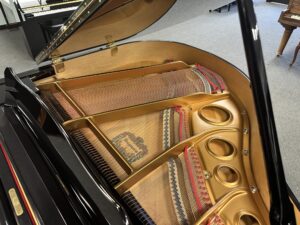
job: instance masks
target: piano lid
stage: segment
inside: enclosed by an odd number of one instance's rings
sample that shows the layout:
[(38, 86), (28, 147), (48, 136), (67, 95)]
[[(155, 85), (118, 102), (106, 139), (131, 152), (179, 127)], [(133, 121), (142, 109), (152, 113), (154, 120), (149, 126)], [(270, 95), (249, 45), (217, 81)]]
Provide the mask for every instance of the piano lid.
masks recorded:
[(63, 56), (80, 51), (106, 44), (110, 45), (117, 41), (130, 37), (142, 31), (162, 17), (172, 6), (176, 0), (84, 0), (78, 8), (55, 35), (45, 48), (40, 52), (36, 58), (37, 63), (40, 63), (55, 56)]

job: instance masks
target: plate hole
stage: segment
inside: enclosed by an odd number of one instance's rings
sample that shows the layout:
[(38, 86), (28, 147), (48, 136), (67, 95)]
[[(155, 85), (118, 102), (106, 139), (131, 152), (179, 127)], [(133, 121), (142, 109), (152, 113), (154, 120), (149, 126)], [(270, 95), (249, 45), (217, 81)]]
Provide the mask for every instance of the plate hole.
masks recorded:
[(242, 215), (240, 218), (239, 225), (260, 225), (260, 224), (256, 218), (250, 215)]
[(207, 122), (213, 124), (222, 124), (229, 121), (231, 117), (231, 114), (226, 110), (222, 108), (215, 106), (207, 106), (203, 108), (202, 108), (199, 113), (200, 118), (201, 118)]
[(234, 169), (228, 166), (222, 166), (218, 167), (216, 172), (217, 178), (218, 178), (220, 182), (227, 186), (234, 186), (238, 184), (239, 180), (239, 176), (238, 172)]
[(218, 158), (225, 159), (226, 159), (226, 157), (232, 156), (234, 153), (234, 146), (230, 143), (224, 140), (215, 138), (214, 139), (210, 139), (208, 142), (208, 149), (210, 153), (214, 156)]

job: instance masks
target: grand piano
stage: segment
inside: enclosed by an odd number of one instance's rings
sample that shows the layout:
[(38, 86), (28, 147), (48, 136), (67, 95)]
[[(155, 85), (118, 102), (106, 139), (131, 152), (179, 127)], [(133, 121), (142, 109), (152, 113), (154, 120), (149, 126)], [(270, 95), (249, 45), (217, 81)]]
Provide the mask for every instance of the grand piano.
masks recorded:
[(5, 200), (0, 202), (0, 223), (6, 220), (13, 224), (48, 224), (63, 225), (98, 224), (129, 225), (133, 224), (160, 225), (176, 224), (223, 225), (299, 225), (299, 212), (296, 201), (289, 194), (283, 169), (257, 25), (252, 2), (248, 0), (238, 0), (239, 13), (250, 78), (230, 63), (215, 55), (184, 43), (165, 41), (143, 41), (127, 42), (127, 38), (140, 32), (156, 22), (180, 1), (172, 0), (85, 0), (53, 37), (47, 45), (36, 57), (36, 61), (44, 64), (36, 70), (15, 74), (12, 68), (6, 68), (3, 84), (5, 99), (0, 104), (0, 197)]

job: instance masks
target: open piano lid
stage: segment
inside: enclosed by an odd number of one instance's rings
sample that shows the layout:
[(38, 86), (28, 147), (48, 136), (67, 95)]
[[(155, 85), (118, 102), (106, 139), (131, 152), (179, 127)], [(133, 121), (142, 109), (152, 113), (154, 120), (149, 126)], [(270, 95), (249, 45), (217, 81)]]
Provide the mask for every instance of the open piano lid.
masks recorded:
[(161, 1), (151, 0), (85, 0), (71, 16), (54, 36), (52, 40), (48, 44), (39, 54), (35, 60), (39, 63), (51, 58), (64, 56), (73, 53), (98, 46), (106, 44), (110, 47), (115, 42), (129, 37), (141, 32), (159, 19), (172, 7), (176, 0), (165, 0)]

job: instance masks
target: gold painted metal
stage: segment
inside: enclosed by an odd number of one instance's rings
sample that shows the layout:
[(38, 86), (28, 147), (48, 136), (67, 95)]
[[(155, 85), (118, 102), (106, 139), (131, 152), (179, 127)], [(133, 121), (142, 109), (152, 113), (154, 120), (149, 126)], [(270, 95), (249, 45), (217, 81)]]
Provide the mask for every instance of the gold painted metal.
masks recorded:
[(63, 61), (58, 53), (55, 53), (51, 55), (53, 67), (55, 71), (55, 73), (59, 73), (64, 71), (65, 69)]
[[(166, 159), (172, 155), (177, 155), (182, 152), (185, 146), (195, 144), (198, 142), (190, 143), (191, 140), (189, 139), (180, 143), (174, 147), (160, 155), (155, 159), (142, 168), (136, 171), (132, 168), (108, 139), (99, 128), (94, 124), (115, 120), (120, 118), (126, 118), (133, 117), (147, 113), (161, 110), (169, 107), (173, 107), (177, 105), (188, 105), (192, 107), (196, 107), (193, 105), (205, 104), (209, 104), (221, 100), (230, 98), (228, 93), (209, 95), (200, 93), (192, 95), (173, 99), (165, 100), (141, 105), (113, 111), (92, 115), (86, 116), (76, 119), (67, 121), (63, 124), (66, 130), (70, 131), (78, 129), (89, 126), (97, 136), (101, 142), (105, 145), (114, 156), (116, 156), (116, 160), (120, 163), (127, 173), (134, 172), (130, 177), (120, 184), (116, 186), (117, 190), (122, 189), (122, 192), (126, 191), (127, 189), (140, 179), (153, 170), (166, 161)], [(49, 88), (49, 84), (47, 84), (42, 86)], [(234, 131), (237, 129), (231, 128), (230, 131)], [(199, 138), (197, 134), (193, 139)], [(177, 151), (177, 154), (173, 153)], [(220, 131), (218, 128), (218, 132)]]
[(187, 96), (176, 98), (159, 101), (125, 108), (116, 110), (87, 116), (83, 117), (77, 119), (69, 120), (63, 123), (64, 127), (68, 130), (73, 130), (73, 125), (82, 120), (92, 118), (96, 123), (112, 121), (113, 120), (117, 120), (121, 118), (130, 118), (145, 114), (145, 113), (149, 113), (162, 110), (166, 108), (174, 107), (179, 105), (182, 106), (188, 106), (200, 104), (208, 104), (215, 101), (217, 99), (225, 99), (229, 98), (229, 94), (227, 93), (211, 95), (202, 93), (198, 93), (200, 94), (195, 94)]
[(92, 119), (88, 117), (86, 118), (75, 122), (77, 123), (73, 123), (71, 128), (69, 127), (65, 127), (65, 129), (69, 132), (88, 127), (95, 134), (99, 140), (114, 157), (116, 160), (125, 171), (128, 174), (132, 173), (133, 169), (132, 167), (127, 161), (119, 152), (110, 141), (97, 126)]
[(57, 88), (55, 80), (52, 82), (46, 83), (42, 85), (38, 86), (39, 90), (44, 91), (49, 91), (53, 93), (59, 91), (59, 89)]
[[(220, 127), (218, 128), (227, 127), (233, 127), (241, 129), (241, 120), (239, 111), (236, 105), (232, 99), (230, 98), (226, 98), (228, 99), (223, 99), (217, 100), (214, 102), (207, 104), (200, 105), (195, 107), (193, 107), (191, 115), (192, 116), (192, 120), (193, 130), (194, 134), (198, 134), (207, 129), (215, 128)], [(213, 106), (219, 108), (226, 108), (226, 111), (230, 112), (232, 119), (223, 124), (223, 126), (210, 123), (200, 117), (199, 112), (199, 107), (200, 109), (206, 106)], [(209, 112), (211, 113), (206, 115), (210, 117), (215, 117), (215, 112)]]
[[(260, 225), (269, 224), (268, 219), (269, 195), (260, 139), (252, 94), (248, 81), (239, 70), (216, 56), (183, 44), (168, 42), (139, 42), (118, 46), (118, 53), (112, 57), (110, 50), (105, 50), (65, 62), (65, 71), (56, 76), (56, 80), (52, 78), (38, 81), (40, 90), (57, 91), (56, 84), (66, 92), (70, 89), (93, 83), (117, 79), (129, 79), (139, 76), (143, 76), (143, 69), (151, 71), (165, 67), (192, 64), (196, 62), (221, 74), (229, 88), (229, 92), (222, 95), (202, 95), (186, 96), (180, 101), (173, 99), (151, 103), (93, 115), (84, 115), (80, 118), (64, 122), (65, 130), (70, 131), (89, 126), (93, 128), (99, 139), (105, 143), (111, 144), (97, 127), (97, 123), (127, 117), (132, 117), (179, 104), (190, 106), (192, 112), (202, 120), (198, 115), (199, 108), (209, 105), (222, 107), (230, 113), (230, 122), (219, 125), (205, 122), (201, 123), (202, 131), (185, 141), (180, 143), (164, 152), (138, 170), (130, 170), (127, 164), (127, 171), (130, 176), (114, 187), (119, 193), (123, 193), (157, 168), (164, 163), (169, 156), (176, 156), (181, 153), (185, 145), (194, 145), (198, 151), (205, 170), (211, 176), (206, 180), (209, 194), (212, 200), (213, 205), (195, 224), (203, 224), (213, 215), (218, 214), (224, 219), (226, 224), (238, 224), (241, 215), (250, 215), (256, 218)], [(234, 147), (234, 153), (227, 158), (216, 157), (209, 152), (208, 142), (213, 139), (228, 140)], [(239, 182), (235, 185), (224, 185), (217, 180), (214, 170), (222, 165), (226, 165), (235, 169), (239, 175)], [(183, 61), (183, 64), (164, 64), (166, 60), (170, 58), (178, 62)], [(121, 163), (126, 161), (120, 157), (117, 161)], [(112, 145), (109, 151), (116, 151)], [(208, 131), (206, 135), (203, 130)]]
[[(219, 126), (223, 126), (231, 122), (233, 118), (232, 114), (224, 107), (212, 105), (207, 105), (199, 110), (199, 115), (201, 118), (203, 120), (210, 124)], [(206, 110), (208, 109), (212, 110), (213, 108), (215, 112), (215, 114), (219, 114), (221, 112), (225, 114), (226, 118), (224, 119), (221, 118), (221, 119), (221, 121), (212, 121), (212, 119), (206, 117), (203, 113), (204, 110)], [(219, 111), (216, 111), (217, 110)], [(221, 114), (220, 116), (221, 117)]]
[[(211, 175), (207, 178), (206, 182), (210, 198), (213, 204), (217, 204), (229, 193), (235, 188), (247, 190), (247, 195), (252, 194), (244, 171), (244, 167), (241, 161), (245, 147), (249, 144), (249, 134), (251, 131), (247, 122), (247, 113), (243, 111), (239, 117), (229, 92), (211, 95), (199, 93), (193, 95), (159, 101), (92, 115), (85, 115), (82, 109), (82, 117), (62, 123), (67, 131), (88, 127), (96, 134), (99, 139), (111, 153), (130, 176), (114, 187), (120, 195), (128, 190), (134, 185), (138, 185), (138, 182), (166, 162), (169, 157), (173, 156), (177, 156), (183, 152), (185, 146), (194, 146), (198, 148), (206, 172)], [(197, 112), (200, 119), (208, 124), (204, 128), (205, 132), (196, 135), (182, 142), (162, 153), (141, 168), (137, 169), (132, 168), (99, 128), (97, 124), (122, 118), (128, 118), (137, 116), (175, 106), (178, 105), (190, 107), (192, 112)], [(46, 83), (39, 86), (41, 90), (61, 91), (67, 99), (69, 97), (66, 91), (74, 85), (78, 87), (89, 84), (99, 79), (108, 79), (95, 76), (76, 78), (68, 80), (57, 81), (50, 83)], [(217, 108), (226, 112), (226, 120), (219, 123), (212, 123), (202, 116), (198, 112), (205, 107)], [(229, 144), (232, 148), (232, 152), (226, 156), (214, 156), (209, 148), (209, 143), (214, 140), (222, 140)], [(234, 172), (237, 178), (232, 182), (226, 182), (218, 174), (219, 169), (224, 167), (231, 168)], [(68, 101), (80, 112), (80, 109), (71, 97)], [(251, 196), (247, 204), (256, 205)], [(118, 77), (117, 73), (111, 73)], [(126, 76), (122, 79), (129, 79)], [(207, 129), (213, 127), (215, 129)]]
[(232, 131), (236, 130), (232, 128), (230, 129), (216, 129), (204, 132), (203, 134), (200, 134), (192, 137), (186, 140), (181, 142), (162, 153), (144, 166), (135, 172), (123, 181), (117, 185), (116, 184), (115, 188), (119, 194), (123, 193), (145, 176), (153, 171), (164, 163), (172, 156), (177, 156), (185, 150), (183, 149), (187, 146), (192, 146), (196, 145), (199, 141), (206, 137), (215, 133)]
[(239, 214), (239, 218), (237, 224), (242, 225), (261, 225), (261, 224), (258, 218), (256, 218), (256, 216), (251, 213), (243, 211)]
[[(242, 152), (243, 156), (242, 159), (247, 180), (249, 184), (251, 190), (251, 186), (255, 186), (259, 185), (255, 180), (253, 168), (253, 162), (251, 162), (251, 154), (253, 154), (253, 151), (251, 151), (250, 144), (250, 134), (251, 132), (249, 131), (250, 127), (248, 115), (246, 111), (242, 109), (241, 116), (242, 114), (243, 122), (243, 133), (242, 148)], [(265, 201), (264, 203), (263, 201), (262, 192), (264, 190), (260, 190), (254, 193), (253, 192), (253, 197), (259, 210), (264, 217), (264, 221), (268, 221), (267, 214), (268, 216), (268, 212)]]
[[(72, 89), (80, 88), (99, 82), (106, 82), (110, 81), (128, 79), (132, 79), (143, 76), (156, 73), (160, 73), (189, 68), (189, 65), (181, 61), (174, 61), (176, 62), (171, 62), (157, 65), (142, 67), (131, 69), (118, 71), (107, 73), (95, 74), (87, 76), (73, 77), (75, 78), (62, 79), (59, 83), (66, 91)], [(44, 81), (43, 80), (37, 81), (38, 88), (46, 90), (49, 89), (49, 85), (51, 85), (57, 79), (49, 79), (49, 78)], [(61, 76), (57, 74), (56, 77), (60, 78)]]
[[(196, 110), (200, 106), (195, 107), (195, 105), (205, 105), (229, 98), (229, 94), (227, 93), (211, 95), (203, 94), (199, 93), (194, 95), (173, 99), (165, 100), (127, 108), (103, 113), (87, 116), (72, 120), (67, 121), (63, 124), (66, 130), (69, 131), (81, 128), (86, 126), (86, 121), (89, 121), (93, 126), (93, 130), (97, 135), (99, 139), (107, 145), (109, 145), (109, 149), (115, 154), (119, 154), (113, 145), (105, 136), (101, 131), (95, 124), (123, 118), (133, 117), (147, 113), (164, 109), (164, 108), (173, 107), (177, 105), (187, 105)], [(118, 190), (121, 194), (149, 173), (166, 161), (167, 158), (171, 156), (180, 154), (183, 150), (186, 145), (191, 145), (196, 143), (190, 143), (190, 138), (189, 140), (184, 141), (160, 155), (142, 168), (136, 171), (134, 170), (129, 171), (129, 165), (125, 166), (121, 166), (128, 172), (134, 172), (131, 176), (121, 183), (116, 186), (117, 192)], [(120, 163), (126, 163), (126, 161), (120, 154), (116, 160)], [(215, 202), (212, 192), (210, 194), (213, 202)], [(230, 131), (238, 131), (231, 127)], [(191, 139), (199, 137), (197, 135)], [(218, 130), (220, 133), (220, 127)]]
[[(249, 194), (253, 195), (257, 195), (257, 192), (254, 194), (251, 193), (251, 189), (252, 185), (249, 186), (245, 172), (249, 168), (245, 168), (242, 162), (243, 154), (243, 148), (249, 144), (249, 134), (251, 131), (249, 127), (248, 119), (246, 111), (240, 109), (241, 113), (241, 120), (235, 117), (231, 118), (240, 121), (239, 130), (235, 138), (222, 135), (214, 136), (207, 140), (202, 143), (201, 148), (199, 145), (200, 155), (204, 164), (204, 169), (209, 172), (213, 171), (214, 176), (208, 180), (209, 184), (208, 187), (212, 188), (213, 196), (217, 199), (222, 199), (225, 193), (231, 189), (235, 187), (240, 188), (245, 188)], [(231, 155), (231, 159), (227, 160), (223, 157), (218, 158), (213, 155), (210, 150), (208, 144), (210, 140), (215, 140), (213, 138), (223, 140), (230, 140), (231, 145), (236, 149), (235, 154)], [(226, 166), (234, 170), (237, 177), (236, 181), (228, 183), (223, 181), (220, 177), (216, 175), (219, 168), (224, 167), (222, 166)], [(255, 210), (261, 215), (260, 221), (268, 221), (268, 214), (264, 208), (264, 204), (262, 203), (260, 197), (260, 207), (257, 207), (257, 202), (252, 196), (250, 196), (251, 201), (248, 203), (258, 208)], [(214, 180), (215, 180), (222, 185), (218, 186)], [(247, 175), (252, 176), (252, 173)], [(243, 204), (248, 205), (244, 202)], [(258, 209), (263, 209), (261, 210), (256, 210)], [(205, 150), (206, 147), (207, 153)]]
[[(190, 106), (192, 110), (196, 110), (200, 107), (197, 105), (210, 105), (212, 102), (212, 106), (221, 108), (227, 111), (226, 107), (215, 103), (221, 100), (227, 99), (231, 96), (228, 93), (213, 95), (197, 94), (174, 99), (170, 99), (126, 108), (98, 114), (91, 115), (68, 121), (64, 123), (66, 130), (72, 130), (77, 129), (86, 125), (83, 121), (87, 120), (94, 125), (93, 130), (97, 133), (100, 140), (103, 140), (104, 135), (95, 124), (123, 118), (133, 117), (147, 113), (164, 109), (164, 108), (171, 107), (178, 105), (183, 105)], [(153, 171), (161, 165), (171, 156), (177, 155), (181, 153), (186, 145), (195, 145), (195, 143), (190, 143), (191, 140), (187, 140), (177, 145), (158, 156), (142, 168), (136, 171), (132, 170), (126, 172), (134, 172), (129, 177), (115, 187), (117, 191), (121, 194), (123, 193), (145, 176)], [(213, 203), (216, 203), (212, 189), (212, 185), (210, 185), (208, 180), (208, 189)], [(239, 184), (240, 176), (238, 176), (238, 182), (231, 184), (226, 183), (225, 185), (231, 188)], [(111, 144), (110, 148), (117, 152), (118, 152), (106, 137), (104, 138), (104, 142)], [(117, 162), (127, 162), (121, 156)], [(233, 118), (232, 113), (228, 111), (230, 122)], [(45, 84), (40, 86), (49, 88), (49, 84)], [(225, 126), (229, 123), (227, 121), (222, 125)], [(197, 139), (198, 135), (191, 138), (193, 139)], [(66, 83), (66, 81), (63, 81), (59, 84)], [(238, 130), (234, 129), (230, 131), (234, 131), (237, 132)], [(84, 77), (83, 79), (88, 79), (88, 77)], [(218, 130), (220, 133), (220, 126)], [(234, 157), (234, 153), (232, 157)]]
[[(249, 188), (241, 159), (241, 151), (239, 151), (241, 145), (240, 140), (241, 129), (236, 128), (228, 132), (220, 132), (216, 134), (213, 134), (205, 138), (195, 145), (198, 150), (201, 161), (202, 161), (203, 169), (207, 171), (213, 175), (211, 179), (207, 180), (208, 184), (211, 188), (213, 198), (218, 199), (222, 198), (226, 193), (230, 192), (233, 188), (238, 187)], [(207, 148), (207, 141), (212, 138), (217, 138), (229, 140), (236, 146), (237, 150), (236, 154), (229, 160), (225, 160), (217, 158), (211, 155), (211, 154)], [(236, 180), (231, 183), (225, 181), (219, 176), (217, 172), (219, 168), (225, 166), (231, 168), (235, 171)]]
[(68, 95), (60, 85), (56, 82), (55, 85), (58, 90), (63, 94), (66, 99), (76, 110), (80, 115), (84, 116), (85, 114), (85, 113), (73, 99)]
[(127, 161), (119, 152), (110, 141), (97, 126), (92, 119), (87, 119), (88, 123), (89, 123), (89, 127), (99, 139), (108, 150), (115, 158), (124, 170), (129, 174), (133, 172), (133, 168), (132, 167)]
[[(194, 146), (199, 149), (204, 168), (207, 173), (212, 175), (206, 181), (209, 195), (213, 204), (219, 204), (227, 194), (235, 188), (247, 190), (246, 194), (251, 195), (247, 201), (240, 203), (257, 207), (255, 201), (252, 200), (251, 186), (247, 181), (243, 165), (241, 162), (242, 157), (247, 157), (243, 153), (247, 145), (249, 145), (249, 134), (251, 131), (247, 122), (247, 113), (242, 111), (241, 117), (237, 116), (237, 112), (229, 111), (237, 109), (231, 106), (226, 107), (233, 103), (230, 93), (209, 95), (200, 93), (173, 99), (164, 100), (107, 112), (91, 115), (86, 115), (79, 118), (67, 121), (63, 125), (67, 131), (88, 127), (96, 134), (99, 139), (111, 153), (130, 176), (114, 187), (120, 195), (128, 190), (134, 185), (138, 185), (138, 182), (166, 162), (169, 157), (173, 156), (177, 156), (183, 152), (185, 146)], [(210, 123), (200, 115), (198, 116), (211, 127), (215, 128), (204, 132), (182, 142), (164, 152), (139, 169), (133, 169), (98, 127), (97, 124), (122, 118), (126, 118), (133, 117), (175, 106), (177, 105), (188, 106), (193, 111), (197, 112), (203, 108), (208, 107), (214, 107), (226, 111), (228, 118), (221, 125), (217, 123)], [(232, 146), (232, 153), (223, 157), (213, 155), (209, 148), (209, 143), (214, 140), (222, 140)], [(79, 80), (84, 80), (83, 85), (87, 84), (88, 77), (75, 78), (75, 79), (44, 84), (39, 86), (41, 90), (60, 90), (68, 99), (68, 95), (62, 86), (70, 81), (80, 86)], [(232, 182), (225, 182), (218, 174), (218, 170), (224, 167), (232, 168), (238, 178)], [(77, 104), (72, 102), (71, 97), (68, 102), (72, 103), (73, 107), (77, 109)], [(234, 120), (235, 124), (232, 128), (231, 121)], [(96, 79), (94, 75), (90, 79)], [(204, 145), (202, 147), (198, 146), (200, 144)], [(259, 217), (258, 221), (263, 220)], [(225, 160), (228, 163), (224, 164)], [(71, 86), (64, 87), (71, 88)]]
[[(236, 147), (228, 140), (217, 138), (212, 138), (207, 141), (206, 147), (208, 151), (212, 156), (221, 160), (230, 160), (236, 155), (237, 151)], [(217, 141), (219, 142), (223, 142), (223, 145), (225, 145), (225, 147), (215, 147), (217, 148), (225, 148), (225, 149), (218, 150), (218, 152), (217, 152), (214, 150), (213, 149), (214, 147), (211, 147), (212, 143)], [(228, 145), (229, 151), (227, 148)]]
[[(226, 164), (219, 164), (214, 170), (214, 175), (217, 180), (223, 185), (231, 188), (234, 187), (238, 186), (241, 179), (239, 172), (235, 168), (230, 165)], [(228, 171), (223, 172), (222, 173), (222, 169), (226, 169)]]
[(198, 219), (195, 224), (199, 225), (204, 224), (208, 221), (208, 219), (217, 214), (224, 220), (225, 220), (225, 224), (231, 224), (238, 225), (239, 219), (241, 215), (250, 215), (254, 217), (261, 224), (266, 224), (264, 220), (261, 216), (259, 212), (257, 212), (256, 207), (249, 196), (252, 195), (246, 189), (242, 188), (237, 188), (230, 192), (226, 195)]
[[(204, 169), (208, 171), (214, 175), (212, 179), (208, 180), (209, 184), (212, 188), (214, 198), (218, 199), (233, 188), (239, 185), (239, 187), (247, 187), (246, 181), (244, 178), (242, 165), (240, 162), (240, 154), (237, 150), (233, 157), (232, 155), (230, 160), (224, 160), (224, 158), (219, 158), (212, 155), (210, 150), (207, 144), (211, 140), (217, 139), (222, 140), (229, 140), (235, 148), (240, 149), (240, 140), (241, 128), (237, 127), (235, 131), (226, 133), (221, 132), (217, 135), (211, 135), (196, 145), (203, 163)], [(225, 166), (232, 169), (237, 177), (237, 180), (231, 183), (226, 182), (220, 177), (218, 172), (220, 168)]]
[(49, 92), (54, 93), (58, 92), (62, 94), (63, 96), (67, 101), (77, 112), (80, 116), (85, 116), (85, 112), (81, 108), (66, 92), (62, 87), (61, 88), (60, 82), (55, 81), (55, 82), (48, 83), (40, 86), (38, 87), (40, 91), (44, 92), (51, 91)]
[(111, 35), (108, 35), (104, 38), (106, 38), (108, 44), (107, 45), (108, 48), (111, 49), (111, 55), (113, 56), (117, 54), (118, 49), (116, 44)]
[(10, 188), (12, 189), (9, 189), (8, 193), (13, 207), (16, 215), (19, 216), (21, 216), (22, 215), (24, 211), (16, 192), (14, 188)]
[(230, 192), (224, 196), (221, 200), (216, 203), (206, 212), (196, 221), (195, 225), (200, 225), (207, 221), (210, 218), (216, 214), (225, 207), (226, 207), (233, 198), (245, 195), (247, 195), (247, 190), (243, 188), (239, 188)]

